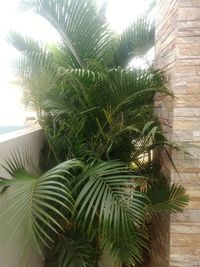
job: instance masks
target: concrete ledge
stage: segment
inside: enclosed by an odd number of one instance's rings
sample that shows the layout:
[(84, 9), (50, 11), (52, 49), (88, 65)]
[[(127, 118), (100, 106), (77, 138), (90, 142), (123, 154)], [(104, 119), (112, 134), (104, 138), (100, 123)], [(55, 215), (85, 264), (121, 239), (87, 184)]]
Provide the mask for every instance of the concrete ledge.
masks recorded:
[(25, 151), (30, 155), (31, 162), (32, 162), (34, 166), (38, 167), (39, 165), (39, 156), (44, 143), (44, 137), (43, 130), (38, 126), (32, 126), (30, 127), (25, 127), (24, 129), (0, 135), (0, 176), (4, 176), (8, 175), (5, 171), (1, 166), (4, 162), (11, 154), (12, 152), (17, 151), (22, 155), (23, 155)]

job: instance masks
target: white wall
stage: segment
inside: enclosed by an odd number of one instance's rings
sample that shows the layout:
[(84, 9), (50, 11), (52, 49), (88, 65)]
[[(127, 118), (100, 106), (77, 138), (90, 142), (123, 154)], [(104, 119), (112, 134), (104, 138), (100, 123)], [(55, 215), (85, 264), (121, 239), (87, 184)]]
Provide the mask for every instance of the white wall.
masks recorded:
[(23, 154), (26, 150), (29, 155), (30, 153), (30, 157), (33, 164), (37, 167), (38, 167), (39, 161), (39, 157), (40, 151), (43, 145), (44, 139), (43, 133), (41, 129), (38, 127), (37, 128), (29, 129), (22, 130), (6, 134), (4, 134), (0, 135), (0, 176), (7, 176), (7, 174), (3, 168), (1, 166), (8, 157), (11, 156), (11, 153), (18, 150), (20, 154)]
[[(26, 149), (31, 156), (31, 161), (34, 165), (34, 166), (38, 167), (39, 162), (39, 158), (40, 152), (43, 146), (44, 140), (43, 132), (39, 127), (32, 129), (26, 129), (19, 131), (7, 134), (0, 135), (0, 172), (0, 177), (9, 177), (5, 170), (1, 166), (3, 163), (4, 165), (4, 160), (10, 156), (12, 152), (18, 150), (20, 154), (23, 154)], [(5, 259), (0, 258), (0, 267), (21, 267), (23, 266), (16, 266), (14, 254), (12, 258), (12, 253), (9, 252), (9, 257)], [(41, 262), (42, 261), (40, 257), (36, 256), (36, 253), (32, 250), (30, 262), (30, 265), (24, 267), (39, 267), (42, 265)], [(20, 249), (20, 243), (19, 246), (16, 250)]]

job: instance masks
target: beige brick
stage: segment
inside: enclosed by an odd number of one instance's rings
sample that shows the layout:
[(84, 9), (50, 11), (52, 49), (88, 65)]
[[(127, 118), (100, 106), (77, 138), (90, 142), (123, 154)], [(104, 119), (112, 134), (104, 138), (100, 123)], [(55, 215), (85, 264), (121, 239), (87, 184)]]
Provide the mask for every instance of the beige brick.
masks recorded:
[(190, 83), (189, 85), (188, 83), (187, 93), (189, 93), (198, 94), (200, 91), (199, 92), (200, 88), (200, 83)]
[(200, 191), (191, 190), (193, 191), (187, 190), (187, 194), (191, 197), (189, 198), (192, 199), (200, 200)]
[(173, 80), (175, 85), (187, 85), (188, 89), (189, 90), (190, 90), (190, 86), (194, 85), (192, 84), (196, 84), (200, 85), (200, 76), (196, 75), (192, 76), (185, 76), (187, 75), (180, 77), (176, 77), (174, 74)]
[(179, 2), (180, 6), (195, 7), (195, 6), (200, 7), (200, 1), (198, 0), (180, 0)]
[[(200, 75), (200, 65), (199, 65), (195, 67), (197, 75)], [(200, 44), (200, 41), (199, 42)]]
[(196, 141), (200, 141), (200, 130), (197, 130), (193, 131), (193, 140)]
[(199, 208), (200, 206), (200, 200), (199, 199), (196, 201), (190, 198), (190, 200), (186, 208), (186, 209), (191, 210), (195, 210)]
[(191, 234), (185, 233), (184, 236), (181, 232), (180, 234), (175, 233), (177, 234), (172, 233), (170, 239), (170, 244), (173, 246), (181, 246), (185, 247), (194, 245), (195, 244), (200, 244), (200, 234), (197, 233), (193, 234), (189, 233)]
[(181, 173), (183, 172), (184, 173), (196, 173), (194, 172), (199, 173), (200, 173), (200, 168), (196, 167), (195, 168), (193, 167), (189, 167), (183, 166), (185, 167), (181, 166), (182, 167), (178, 166), (177, 167), (177, 171)]
[(198, 209), (194, 210), (186, 210), (182, 213), (179, 213), (171, 215), (171, 222), (183, 224), (186, 223), (199, 223), (200, 221), (200, 210)]
[[(181, 58), (176, 59), (175, 65), (178, 66), (199, 66), (200, 64), (199, 58), (195, 58), (191, 57), (193, 58), (188, 57), (190, 58), (179, 59)], [(200, 37), (200, 33), (199, 31), (199, 35)], [(187, 43), (189, 43), (188, 41)]]
[(196, 67), (194, 66), (176, 66), (174, 70), (175, 72), (176, 77), (177, 75), (182, 76), (186, 76), (184, 75), (189, 76), (193, 75), (191, 76), (197, 75)]
[(183, 21), (179, 21), (177, 24), (177, 30), (185, 28), (191, 28), (189, 29), (196, 28), (198, 29), (200, 26), (200, 21), (198, 20), (181, 20)]
[(199, 37), (200, 33), (200, 29), (197, 27), (182, 27), (184, 26), (180, 27), (177, 30), (177, 36), (187, 36), (192, 37), (190, 36), (194, 37), (196, 36)]
[(177, 94), (174, 100), (174, 107), (178, 107), (193, 108), (199, 108), (200, 106), (200, 91), (199, 94), (193, 94), (189, 93), (185, 94)]
[(176, 246), (172, 246), (171, 250), (174, 255), (191, 255), (200, 256), (200, 247), (198, 246), (189, 246), (185, 247), (181, 246), (182, 247)]
[(190, 142), (192, 139), (193, 141), (193, 133), (192, 129), (187, 130), (189, 129), (188, 128), (186, 129), (173, 129), (173, 133), (171, 139), (172, 137), (173, 141), (178, 142), (182, 142), (180, 141), (187, 142), (185, 141)]
[(184, 185), (185, 188), (189, 191), (190, 191), (192, 187), (192, 191), (193, 189), (194, 191), (198, 189), (200, 195), (200, 177), (198, 173), (182, 173), (184, 172), (177, 174), (179, 173), (173, 172), (175, 173), (171, 173), (171, 181), (176, 183), (180, 183)]
[(200, 60), (200, 43), (188, 43), (190, 44), (186, 43), (188, 44), (177, 44), (177, 55), (180, 57), (189, 57), (187, 56), (199, 57)]
[(176, 42), (177, 44), (182, 43), (187, 43), (185, 44), (192, 43), (199, 43), (200, 41), (200, 36), (196, 36), (192, 37), (190, 36), (186, 36), (184, 37), (178, 37), (176, 38)]
[(200, 7), (196, 7), (190, 6), (192, 7), (180, 7), (178, 11), (178, 20), (181, 21), (193, 21), (193, 24), (196, 20), (197, 22), (200, 18)]
[(195, 108), (192, 107), (188, 108), (174, 108), (174, 116), (185, 117), (191, 117), (198, 116), (199, 118), (200, 114), (200, 108)]
[(186, 129), (193, 128), (194, 124), (194, 122), (192, 121), (188, 121), (184, 122), (180, 121), (174, 121), (173, 124), (173, 128), (176, 129)]
[(191, 234), (189, 233), (194, 234), (200, 234), (200, 223), (185, 223), (181, 224), (177, 223), (171, 223), (170, 228), (171, 233), (174, 234), (172, 233), (179, 234)]
[[(180, 255), (180, 257), (177, 253), (176, 255), (172, 254), (171, 254), (170, 259), (170, 265), (168, 266), (173, 267), (199, 267), (199, 256), (193, 255)], [(173, 247), (172, 249), (172, 253), (173, 253)], [(163, 266), (158, 266), (161, 267)]]

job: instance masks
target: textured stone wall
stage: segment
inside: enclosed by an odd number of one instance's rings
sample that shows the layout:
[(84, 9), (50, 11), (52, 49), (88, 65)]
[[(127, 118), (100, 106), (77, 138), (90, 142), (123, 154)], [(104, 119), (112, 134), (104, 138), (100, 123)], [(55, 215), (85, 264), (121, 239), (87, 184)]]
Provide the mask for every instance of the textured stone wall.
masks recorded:
[[(180, 175), (178, 175), (169, 163), (165, 156), (163, 156), (163, 169), (168, 175), (172, 182), (178, 182), (184, 185), (190, 197), (190, 202), (183, 214), (172, 215), (170, 223), (170, 250), (168, 267), (200, 267), (200, 148), (200, 48), (200, 0), (157, 0), (156, 33), (156, 59), (157, 67), (165, 72), (168, 87), (174, 94), (174, 98), (157, 95), (155, 101), (156, 113), (160, 121), (167, 136), (172, 140), (177, 142), (183, 146), (190, 154), (179, 153), (175, 152), (172, 153), (173, 160)], [(164, 266), (159, 264), (151, 267), (159, 267)]]

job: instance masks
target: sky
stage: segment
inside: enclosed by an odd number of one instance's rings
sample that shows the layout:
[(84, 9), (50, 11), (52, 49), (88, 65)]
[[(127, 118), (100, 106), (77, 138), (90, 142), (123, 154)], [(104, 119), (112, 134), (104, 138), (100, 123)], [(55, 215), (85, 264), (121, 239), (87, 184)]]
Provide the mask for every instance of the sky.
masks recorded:
[[(43, 41), (51, 42), (55, 42), (58, 36), (55, 30), (42, 18), (29, 12), (23, 12), (18, 9), (18, 0), (6, 0), (2, 2), (0, 12), (0, 125), (22, 125), (26, 117), (32, 114), (26, 111), (25, 111), (21, 100), (22, 96), (22, 90), (18, 86), (14, 84), (15, 78), (12, 68), (12, 61), (19, 56), (18, 52), (12, 47), (11, 47), (7, 41), (7, 35), (10, 30), (14, 30)], [(110, 24), (112, 29), (119, 33), (121, 33), (125, 27), (131, 23), (137, 15), (143, 12), (148, 6), (151, 0), (108, 0), (107, 18)], [(97, 0), (98, 4), (102, 4), (105, 0)]]

